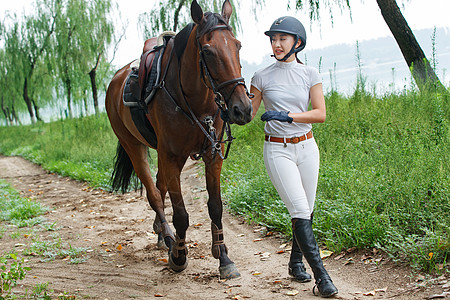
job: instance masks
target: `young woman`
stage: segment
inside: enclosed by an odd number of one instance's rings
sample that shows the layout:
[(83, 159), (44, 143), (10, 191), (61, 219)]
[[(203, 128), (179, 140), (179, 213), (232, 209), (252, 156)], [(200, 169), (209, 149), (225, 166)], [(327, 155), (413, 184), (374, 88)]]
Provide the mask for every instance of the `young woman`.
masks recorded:
[[(256, 72), (252, 79), (251, 91), (254, 95), (252, 101), (254, 117), (262, 101), (264, 101), (265, 113), (261, 116), (261, 120), (266, 121), (265, 128), (264, 160), (269, 177), (287, 208), (291, 216), (293, 229), (293, 244), (288, 268), (289, 274), (293, 276), (295, 280), (302, 282), (311, 281), (311, 276), (306, 272), (302, 259), (303, 255), (314, 273), (316, 287), (322, 297), (330, 297), (338, 293), (338, 291), (324, 267), (320, 255), (319, 249), (312, 230), (312, 221), (319, 169), (319, 151), (311, 130), (311, 123), (321, 123), (325, 121), (326, 115), (326, 109), (322, 86), (322, 81), (318, 72), (315, 68), (303, 65), (297, 58), (297, 53), (304, 49), (306, 42), (306, 32), (300, 21), (292, 17), (281, 17), (276, 20), (265, 34), (270, 37), (273, 54), (277, 61), (273, 64)], [(312, 109), (308, 110), (309, 103)]]

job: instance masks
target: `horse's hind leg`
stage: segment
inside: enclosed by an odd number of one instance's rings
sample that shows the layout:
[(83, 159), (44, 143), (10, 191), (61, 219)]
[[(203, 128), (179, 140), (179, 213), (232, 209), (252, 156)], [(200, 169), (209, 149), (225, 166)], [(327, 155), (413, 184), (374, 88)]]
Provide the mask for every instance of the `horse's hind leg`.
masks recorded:
[(228, 256), (228, 250), (224, 242), (224, 238), (222, 220), (223, 209), (220, 191), (220, 175), (222, 164), (222, 160), (216, 156), (216, 158), (212, 160), (209, 156), (205, 156), (203, 159), (205, 163), (206, 184), (209, 196), (208, 203), (208, 209), (211, 220), (212, 246), (211, 250), (214, 258), (219, 259), (220, 264), (219, 267), (220, 279), (230, 279), (240, 277), (240, 274), (235, 265)]
[[(154, 221), (153, 226), (154, 231), (158, 234), (158, 240), (157, 245), (158, 249), (167, 249), (167, 248), (164, 242), (164, 237), (162, 233), (161, 221), (158, 215), (157, 213)], [(163, 202), (163, 206), (164, 205), (167, 192), (167, 188), (162, 177), (161, 172), (158, 171), (156, 178), (157, 178), (156, 186), (160, 192), (161, 198)]]
[[(157, 213), (156, 215), (153, 224), (153, 228), (154, 232), (158, 235), (157, 247), (158, 249), (167, 250), (168, 248), (165, 243), (164, 238), (164, 236), (162, 232), (162, 226), (161, 221)], [(162, 198), (164, 198), (163, 196)]]
[(156, 213), (155, 221), (161, 228), (156, 228), (158, 233), (162, 234), (166, 246), (170, 249), (174, 240), (174, 235), (167, 222), (164, 210), (164, 199), (163, 199), (161, 193), (155, 185), (153, 181), (147, 159), (147, 148), (144, 144), (122, 143), (131, 160), (136, 174), (146, 188), (147, 198), (151, 207)]

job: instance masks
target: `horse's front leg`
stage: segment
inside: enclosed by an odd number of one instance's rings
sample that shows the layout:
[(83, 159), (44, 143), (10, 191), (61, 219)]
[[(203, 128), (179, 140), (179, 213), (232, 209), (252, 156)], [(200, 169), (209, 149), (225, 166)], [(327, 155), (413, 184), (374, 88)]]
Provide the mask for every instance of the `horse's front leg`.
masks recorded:
[(220, 279), (231, 279), (240, 277), (238, 270), (233, 262), (228, 256), (228, 250), (224, 242), (224, 237), (222, 219), (223, 209), (220, 191), (220, 176), (222, 165), (222, 160), (217, 154), (214, 159), (206, 156), (203, 158), (205, 165), (206, 184), (209, 197), (208, 202), (208, 209), (211, 220), (212, 246), (211, 250), (214, 258), (219, 259), (220, 264), (219, 267)]
[(187, 267), (188, 263), (187, 256), (188, 252), (185, 242), (186, 234), (189, 224), (189, 217), (185, 207), (181, 191), (180, 174), (186, 160), (185, 158), (175, 157), (168, 155), (162, 151), (158, 151), (158, 166), (159, 170), (158, 175), (158, 181), (157, 185), (160, 186), (163, 191), (168, 191), (171, 200), (173, 211), (173, 224), (176, 230), (175, 241), (169, 251), (169, 267), (173, 270), (177, 272), (183, 271)]

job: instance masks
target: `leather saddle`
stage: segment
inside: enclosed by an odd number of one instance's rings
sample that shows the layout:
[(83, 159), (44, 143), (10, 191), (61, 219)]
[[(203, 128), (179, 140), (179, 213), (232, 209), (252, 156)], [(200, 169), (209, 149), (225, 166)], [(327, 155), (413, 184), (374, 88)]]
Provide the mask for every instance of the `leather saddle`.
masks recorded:
[(167, 43), (176, 33), (168, 31), (161, 34), (160, 36), (151, 38), (145, 41), (142, 53), (140, 59), (134, 61), (130, 64), (131, 72), (126, 81), (123, 96), (124, 105), (130, 107), (139, 107), (145, 110), (148, 104), (151, 100), (155, 92), (154, 87), (159, 80), (161, 72), (161, 63), (163, 54)]
[(153, 97), (156, 90), (154, 87), (159, 81), (161, 72), (161, 63), (163, 54), (168, 41), (176, 34), (173, 32), (165, 32), (156, 38), (151, 38), (145, 41), (143, 51), (141, 58), (134, 61), (130, 64), (131, 71), (126, 80), (123, 95), (123, 102), (125, 106), (129, 107), (133, 122), (141, 134), (153, 148), (157, 149), (157, 136), (147, 114), (148, 114), (147, 106)]

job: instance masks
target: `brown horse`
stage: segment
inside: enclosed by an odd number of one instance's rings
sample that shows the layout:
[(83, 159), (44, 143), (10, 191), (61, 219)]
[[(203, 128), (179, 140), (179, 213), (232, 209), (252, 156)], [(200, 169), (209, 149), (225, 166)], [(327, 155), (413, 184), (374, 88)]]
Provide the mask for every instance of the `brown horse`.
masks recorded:
[[(115, 169), (113, 175), (113, 188), (127, 190), (133, 170), (145, 187), (149, 204), (156, 213), (154, 228), (169, 249), (169, 266), (176, 271), (183, 271), (187, 265), (187, 249), (185, 245), (186, 231), (189, 225), (188, 215), (183, 200), (180, 184), (180, 173), (188, 158), (201, 156), (205, 165), (206, 186), (209, 198), (207, 203), (212, 229), (212, 255), (221, 262), (219, 268), (221, 278), (233, 278), (241, 276), (236, 267), (229, 257), (224, 242), (222, 219), (222, 204), (220, 190), (220, 176), (225, 148), (223, 129), (230, 130), (230, 123), (244, 125), (250, 121), (252, 108), (248, 93), (242, 77), (239, 56), (240, 43), (234, 36), (228, 23), (232, 12), (232, 7), (228, 0), (223, 3), (221, 15), (216, 13), (204, 13), (195, 0), (191, 4), (191, 15), (194, 23), (187, 26), (168, 42), (162, 57), (161, 68), (164, 72), (153, 97), (146, 107), (146, 115), (154, 129), (157, 140), (158, 166), (156, 185), (152, 179), (147, 159), (147, 152), (150, 145), (133, 122), (130, 109), (123, 104), (123, 92), (126, 80), (131, 71), (129, 63), (115, 74), (108, 88), (106, 98), (106, 109), (112, 127), (119, 140)], [(168, 191), (173, 209), (173, 225), (176, 231), (175, 237), (169, 225), (164, 211), (164, 199)], [(234, 138), (230, 136), (226, 139), (230, 142)]]

